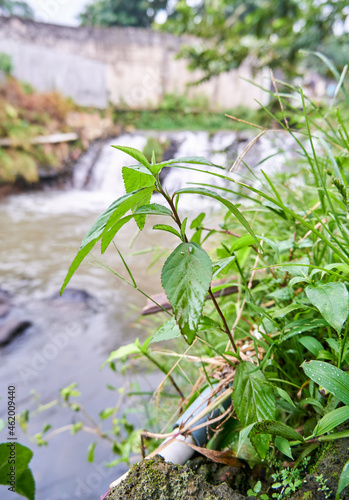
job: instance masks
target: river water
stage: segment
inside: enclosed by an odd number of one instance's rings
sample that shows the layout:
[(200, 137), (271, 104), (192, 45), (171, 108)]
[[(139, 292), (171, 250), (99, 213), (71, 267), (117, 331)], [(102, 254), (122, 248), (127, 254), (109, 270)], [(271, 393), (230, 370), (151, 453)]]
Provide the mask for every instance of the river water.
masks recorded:
[[(150, 132), (123, 135), (105, 143), (99, 152), (95, 166), (91, 169), (91, 156), (95, 151), (89, 152), (76, 164), (73, 187), (64, 191), (54, 190), (11, 196), (0, 203), (1, 248), (0, 255), (1, 288), (11, 296), (13, 307), (3, 321), (14, 319), (29, 321), (32, 325), (9, 344), (1, 349), (0, 392), (2, 398), (1, 417), (5, 418), (7, 388), (10, 384), (16, 387), (16, 404), (18, 412), (37, 407), (32, 392), (37, 394), (42, 405), (55, 400), (60, 389), (75, 381), (81, 393), (79, 400), (96, 420), (102, 408), (115, 406), (119, 393), (106, 388), (107, 383), (117, 388), (127, 386), (128, 378), (105, 367), (99, 370), (110, 351), (139, 337), (143, 341), (146, 334), (134, 325), (139, 309), (145, 305), (144, 297), (93, 263), (84, 264), (71, 281), (69, 287), (92, 295), (88, 296), (72, 292), (61, 298), (57, 296), (65, 275), (83, 236), (98, 216), (112, 201), (123, 193), (121, 167), (136, 161), (111, 147), (111, 143), (143, 149)], [(38, 447), (29, 441), (17, 423), (16, 434), (20, 443), (30, 446), (35, 453), (30, 465), (36, 481), (36, 500), (68, 500), (72, 499), (97, 500), (111, 482), (126, 470), (125, 463), (108, 470), (103, 464), (114, 459), (107, 443), (98, 443), (94, 463), (87, 463), (87, 447), (94, 439), (93, 435), (81, 432), (74, 436), (67, 432), (61, 432), (51, 438), (48, 447)], [(157, 243), (170, 248), (176, 240), (167, 233), (160, 233), (156, 244), (150, 228), (158, 221), (155, 217), (136, 239), (131, 250), (128, 245), (138, 229), (134, 224), (126, 225), (118, 236), (118, 246), (125, 255), (139, 285), (149, 294), (161, 292), (158, 268), (149, 272), (147, 268), (153, 254), (136, 254), (141, 248), (153, 248)], [(211, 136), (205, 132), (181, 132), (168, 135), (177, 150), (176, 157), (202, 155), (221, 165), (233, 163), (235, 151), (242, 151), (251, 136), (242, 137), (232, 132), (222, 132)], [(30, 434), (35, 434), (48, 422), (56, 429), (79, 421), (79, 414), (56, 406), (31, 418), (29, 425)], [(169, 191), (183, 186), (185, 182), (208, 182), (206, 178), (190, 171), (174, 170), (167, 175), (165, 185)], [(161, 379), (160, 374), (140, 372), (133, 375), (143, 391), (153, 391)], [(283, 146), (271, 143), (269, 139), (260, 143), (257, 157), (250, 161), (255, 163), (276, 153)], [(194, 214), (209, 205), (200, 198), (183, 197), (182, 209)], [(123, 407), (132, 409), (141, 416), (146, 402), (130, 398)], [(119, 270), (123, 269), (116, 252), (110, 251), (106, 257), (108, 264)], [(15, 500), (18, 496), (0, 485), (0, 499)], [(1, 432), (2, 442), (7, 439), (6, 428)], [(269, 168), (275, 169), (275, 160), (269, 160)], [(217, 183), (217, 177), (208, 180)]]

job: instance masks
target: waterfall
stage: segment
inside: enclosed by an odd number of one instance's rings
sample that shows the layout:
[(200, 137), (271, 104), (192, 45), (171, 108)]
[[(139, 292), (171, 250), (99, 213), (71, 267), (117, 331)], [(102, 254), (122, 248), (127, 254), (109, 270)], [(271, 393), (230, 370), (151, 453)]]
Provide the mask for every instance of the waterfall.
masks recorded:
[(122, 170), (122, 166), (136, 164), (136, 160), (119, 150), (112, 147), (113, 145), (133, 147), (142, 151), (145, 145), (147, 140), (145, 136), (140, 134), (124, 134), (116, 138), (106, 141), (103, 145), (99, 145), (99, 150), (96, 155), (96, 147), (94, 144), (77, 163), (74, 169), (73, 184), (75, 188), (81, 189), (85, 187), (90, 190), (103, 192), (114, 195), (116, 197), (124, 193), (123, 189)]
[[(74, 188), (80, 190), (86, 190), (102, 197), (109, 202), (124, 194), (122, 171), (123, 166), (138, 163), (135, 159), (112, 147), (112, 145), (127, 146), (143, 150), (149, 137), (155, 137), (169, 144), (168, 154), (173, 158), (178, 158), (188, 156), (201, 156), (228, 170), (233, 164), (238, 155), (243, 153), (257, 133), (249, 131), (245, 132), (222, 131), (211, 134), (206, 131), (193, 132), (189, 131), (173, 132), (138, 131), (134, 133), (125, 134), (113, 139), (93, 145), (78, 161), (74, 169), (73, 184)], [(233, 175), (235, 179), (249, 179), (255, 185), (261, 167), (268, 173), (281, 171), (292, 156), (289, 136), (282, 133), (266, 134), (255, 143), (244, 157), (237, 170)], [(163, 182), (165, 187), (170, 193), (189, 184), (203, 183), (213, 186), (226, 187), (229, 182), (216, 176), (194, 170), (202, 169), (214, 173), (225, 174), (220, 168), (195, 165), (187, 165), (185, 169), (179, 168), (169, 168)], [(201, 208), (213, 202), (205, 199), (205, 203)], [(197, 207), (200, 203), (195, 202)], [(252, 176), (249, 170), (253, 172)]]

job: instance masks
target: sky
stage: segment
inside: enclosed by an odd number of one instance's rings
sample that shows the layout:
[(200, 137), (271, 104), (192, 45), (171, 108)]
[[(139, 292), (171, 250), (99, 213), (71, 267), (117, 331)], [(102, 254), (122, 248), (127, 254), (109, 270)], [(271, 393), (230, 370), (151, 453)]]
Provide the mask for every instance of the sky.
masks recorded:
[(78, 14), (83, 11), (85, 6), (92, 2), (92, 0), (27, 0), (27, 3), (31, 6), (34, 11), (36, 20), (38, 21), (56, 24), (61, 24), (73, 26), (79, 25)]

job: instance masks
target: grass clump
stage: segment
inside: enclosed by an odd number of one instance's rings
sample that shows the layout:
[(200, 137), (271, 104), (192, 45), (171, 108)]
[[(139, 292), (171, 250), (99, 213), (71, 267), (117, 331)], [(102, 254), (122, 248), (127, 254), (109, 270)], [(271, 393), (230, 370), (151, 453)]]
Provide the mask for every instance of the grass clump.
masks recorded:
[[(159, 104), (157, 110), (142, 110), (116, 109), (114, 112), (114, 120), (126, 127), (131, 126), (138, 129), (166, 131), (187, 130), (197, 131), (202, 130), (206, 130), (212, 132), (222, 130), (244, 130), (247, 125), (241, 124), (235, 125), (226, 119), (223, 112), (211, 111), (205, 97), (190, 98), (182, 95), (172, 94), (167, 94)], [(226, 114), (234, 114), (244, 120), (258, 124), (262, 122), (263, 118), (261, 111), (239, 107), (234, 110), (226, 110)], [(264, 115), (264, 124), (266, 119)]]

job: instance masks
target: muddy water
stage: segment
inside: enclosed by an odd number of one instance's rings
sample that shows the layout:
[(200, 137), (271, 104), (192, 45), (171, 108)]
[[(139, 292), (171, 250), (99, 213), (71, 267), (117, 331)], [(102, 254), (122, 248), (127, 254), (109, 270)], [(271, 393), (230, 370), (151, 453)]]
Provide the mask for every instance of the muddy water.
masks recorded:
[[(41, 404), (46, 404), (57, 398), (59, 389), (76, 382), (82, 395), (79, 400), (96, 420), (101, 409), (115, 405), (119, 394), (106, 388), (107, 383), (119, 389), (129, 382), (121, 373), (114, 373), (106, 366), (101, 372), (100, 367), (112, 349), (145, 335), (132, 324), (137, 316), (136, 310), (145, 305), (144, 297), (130, 287), (126, 287), (109, 273), (90, 262), (82, 266), (70, 283), (70, 287), (84, 291), (93, 296), (69, 295), (57, 298), (58, 292), (81, 239), (97, 217), (111, 201), (123, 193), (121, 171), (121, 166), (129, 161), (124, 154), (110, 147), (114, 143), (143, 149), (148, 133), (122, 136), (106, 144), (100, 152), (97, 163), (91, 172), (88, 155), (77, 166), (75, 173), (75, 187), (65, 192), (54, 191), (13, 196), (0, 203), (0, 219), (1, 235), (0, 258), (1, 288), (10, 294), (13, 306), (5, 320), (16, 319), (30, 321), (31, 327), (0, 351), (1, 361), (0, 371), (1, 417), (5, 417), (7, 385), (15, 385), (17, 412), (38, 407), (32, 400), (32, 390), (39, 394)], [(82, 432), (72, 437), (69, 432), (59, 432), (52, 437), (47, 447), (29, 446), (35, 451), (31, 466), (37, 485), (37, 500), (97, 499), (107, 488), (109, 483), (125, 471), (126, 466), (121, 464), (112, 469), (106, 469), (103, 464), (115, 458), (105, 443), (97, 445), (94, 465), (87, 462), (86, 451), (94, 437)], [(155, 246), (151, 228), (158, 220), (152, 219), (130, 249), (129, 242), (136, 233), (136, 225), (125, 225), (118, 237), (118, 245), (142, 288), (149, 294), (161, 291), (158, 273), (149, 274), (146, 269), (153, 254), (131, 255), (138, 250)], [(223, 151), (237, 141), (236, 133), (221, 133), (211, 137), (206, 133), (183, 132), (175, 135), (178, 146), (178, 156), (208, 155), (212, 161), (222, 164), (228, 160)], [(79, 421), (79, 414), (54, 406), (45, 412), (41, 412), (28, 423), (31, 434), (39, 432), (47, 421), (56, 429)], [(176, 188), (184, 182), (208, 181), (189, 172), (173, 171), (166, 180), (167, 189)], [(159, 373), (134, 375), (143, 390), (150, 391), (156, 387), (160, 379)], [(185, 203), (183, 208), (192, 212), (200, 211), (204, 206), (202, 200), (196, 198)], [(107, 262), (119, 271), (123, 267), (115, 251), (111, 250), (106, 256)], [(144, 409), (141, 402), (129, 399), (126, 405), (141, 416)], [(0, 485), (0, 499), (16, 500), (17, 496)], [(160, 233), (164, 245), (170, 247), (174, 241), (172, 235)], [(21, 443), (28, 444), (28, 440), (17, 424), (16, 435)], [(0, 433), (3, 442), (7, 439), (6, 428)], [(265, 147), (265, 156), (270, 155), (270, 145)]]
[[(30, 400), (31, 388), (39, 393), (41, 402), (45, 404), (57, 398), (59, 389), (73, 382), (78, 383), (84, 405), (95, 419), (102, 408), (115, 405), (118, 394), (105, 388), (107, 383), (119, 388), (126, 382), (123, 377), (110, 371), (108, 367), (100, 372), (100, 366), (111, 350), (134, 339), (140, 332), (131, 325), (137, 314), (130, 314), (129, 303), (141, 307), (144, 303), (144, 298), (132, 289), (125, 287), (107, 272), (94, 266), (84, 266), (72, 281), (72, 287), (94, 295), (82, 303), (79, 297), (55, 298), (79, 241), (98, 215), (106, 206), (92, 195), (88, 199), (92, 206), (73, 212), (70, 206), (81, 196), (82, 205), (87, 201), (82, 192), (50, 193), (25, 195), (10, 199), (0, 208), (0, 221), (3, 237), (0, 260), (2, 287), (13, 296), (13, 308), (6, 319), (24, 319), (33, 325), (1, 351), (0, 375), (1, 395), (6, 396), (7, 385), (15, 385), (17, 409), (21, 411), (36, 407)], [(37, 499), (83, 498), (97, 498), (99, 492), (110, 483), (104, 468), (104, 476), (86, 463), (86, 450), (92, 436), (81, 433), (74, 437), (64, 432), (52, 438), (47, 448), (30, 447), (35, 451), (32, 468), (38, 486)], [(45, 422), (50, 422), (55, 427), (79, 421), (79, 415), (54, 408), (47, 413), (40, 414), (31, 422), (30, 429), (32, 433), (40, 431)], [(128, 261), (139, 281), (139, 285), (152, 294), (160, 289), (156, 277), (149, 277), (146, 271), (147, 256), (130, 257)], [(130, 251), (127, 244), (137, 228), (131, 226), (123, 232), (119, 247), (127, 255)], [(143, 390), (153, 390), (159, 377), (141, 374)], [(112, 459), (106, 446), (101, 445), (97, 449), (97, 464)], [(153, 246), (151, 236), (147, 231), (132, 249)], [(111, 265), (122, 270), (119, 259), (111, 252), (107, 259)], [(27, 442), (17, 425), (17, 437), (23, 443)], [(84, 489), (78, 488), (81, 482), (87, 482), (90, 474), (92, 478)], [(1, 492), (1, 498), (15, 498), (5, 493)], [(113, 471), (116, 478), (120, 471)]]

